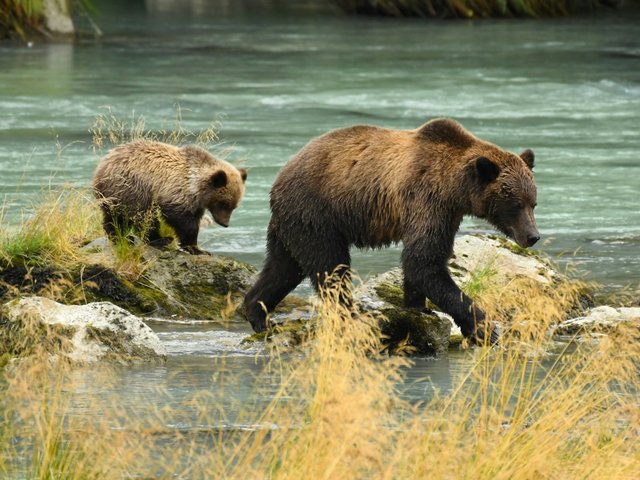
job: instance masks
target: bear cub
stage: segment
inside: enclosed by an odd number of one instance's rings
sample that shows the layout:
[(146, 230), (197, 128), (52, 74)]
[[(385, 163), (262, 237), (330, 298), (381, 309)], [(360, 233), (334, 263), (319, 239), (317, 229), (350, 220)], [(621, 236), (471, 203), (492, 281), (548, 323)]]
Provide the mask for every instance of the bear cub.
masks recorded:
[(164, 246), (173, 240), (160, 236), (160, 225), (157, 212), (176, 233), (180, 247), (191, 254), (207, 254), (196, 246), (200, 221), (206, 209), (210, 211), (216, 223), (224, 227), (229, 225), (231, 215), (243, 196), (247, 174), (246, 170), (237, 168), (225, 161), (217, 159), (204, 149), (193, 145), (178, 147), (156, 141), (140, 140), (115, 147), (101, 160), (94, 174), (93, 187), (103, 214), (103, 227), (108, 236), (113, 239), (118, 229), (128, 225), (133, 227), (153, 246)]
[(537, 194), (533, 175), (534, 155), (531, 149), (517, 155), (476, 137), (452, 119), (433, 119), (415, 130), (393, 130), (372, 126), (357, 126), (336, 130), (312, 140), (282, 168), (271, 190), (271, 217), (267, 234), (267, 257), (256, 282), (245, 298), (247, 317), (255, 331), (267, 329), (266, 317), (288, 293), (307, 276), (321, 295), (327, 285), (338, 281), (347, 293), (341, 300), (350, 304), (350, 247), (377, 248), (403, 241), (404, 301), (406, 307), (423, 310), (427, 298), (452, 317), (465, 335), (481, 341), (488, 333), (495, 342), (498, 333), (485, 323), (485, 315), (456, 285), (449, 274), (447, 261), (452, 254), (454, 237), (464, 216), (471, 215), (485, 219), (523, 247), (530, 247), (540, 239), (533, 214)]

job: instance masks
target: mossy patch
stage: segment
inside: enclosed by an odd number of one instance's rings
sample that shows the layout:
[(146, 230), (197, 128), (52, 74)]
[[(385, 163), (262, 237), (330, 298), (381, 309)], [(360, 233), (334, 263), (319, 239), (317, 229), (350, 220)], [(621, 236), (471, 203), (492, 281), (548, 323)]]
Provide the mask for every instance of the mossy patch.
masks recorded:
[[(374, 290), (381, 300), (392, 305), (397, 308), (404, 309), (404, 291), (400, 286), (386, 282), (382, 282), (374, 286)], [(426, 299), (425, 306), (426, 309), (436, 311), (440, 311), (440, 309), (428, 299)]]
[(413, 353), (430, 355), (442, 353), (448, 348), (450, 331), (450, 324), (437, 316), (422, 313), (415, 310), (390, 308), (379, 311), (384, 316), (380, 322), (381, 333), (385, 336), (383, 343), (391, 353), (406, 351)]
[(84, 266), (77, 274), (76, 284), (81, 286), (83, 295), (81, 301), (70, 303), (85, 303), (97, 301), (109, 301), (133, 313), (141, 315), (149, 314), (156, 311), (159, 307), (158, 300), (162, 297), (161, 293), (149, 288), (144, 287), (119, 276), (114, 270), (97, 264)]
[(461, 334), (451, 334), (449, 337), (449, 349), (457, 348), (461, 346), (463, 343), (465, 339), (463, 335)]
[(504, 248), (517, 255), (518, 255), (540, 259), (540, 256), (533, 250), (526, 248), (521, 247), (515, 243), (510, 241), (503, 237), (495, 235), (481, 235), (479, 234), (475, 236), (482, 238), (489, 238), (498, 242)]
[(293, 320), (273, 326), (264, 332), (257, 332), (245, 338), (242, 342), (244, 344), (251, 344), (257, 342), (268, 342), (276, 340), (280, 342), (284, 343), (288, 346), (296, 346), (308, 341), (313, 334), (314, 330), (314, 321), (304, 320)]
[(234, 316), (243, 299), (243, 294), (227, 290), (222, 294), (219, 285), (213, 285), (200, 283), (196, 284), (185, 284), (180, 281), (176, 281), (173, 285), (174, 298), (170, 300), (165, 304), (165, 308), (171, 304), (170, 309), (182, 316), (186, 316), (190, 318), (205, 319), (211, 319), (211, 320)]
[(402, 308), (404, 304), (404, 293), (402, 288), (396, 285), (389, 283), (383, 282), (375, 285), (374, 289), (376, 293), (380, 298), (382, 300), (394, 306)]

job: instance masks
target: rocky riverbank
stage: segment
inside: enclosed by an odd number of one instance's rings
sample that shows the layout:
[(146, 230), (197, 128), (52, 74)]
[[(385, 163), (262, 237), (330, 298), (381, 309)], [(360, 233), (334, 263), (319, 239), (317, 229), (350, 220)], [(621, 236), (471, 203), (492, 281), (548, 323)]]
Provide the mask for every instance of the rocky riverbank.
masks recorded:
[[(72, 268), (11, 266), (0, 270), (0, 301), (4, 304), (0, 329), (4, 339), (4, 353), (18, 356), (30, 353), (36, 343), (50, 346), (52, 354), (61, 354), (73, 361), (86, 362), (108, 360), (124, 363), (134, 361), (161, 361), (166, 356), (156, 336), (145, 324), (145, 318), (164, 318), (172, 320), (196, 319), (220, 323), (247, 323), (241, 307), (243, 296), (252, 283), (257, 270), (252, 266), (225, 256), (193, 256), (175, 249), (160, 250), (141, 246), (136, 275), (113, 268), (113, 248), (103, 239), (84, 246), (84, 260)], [(489, 312), (506, 320), (500, 326), (502, 330), (511, 328), (508, 310), (526, 297), (539, 297), (539, 302), (554, 304), (552, 333), (565, 336), (581, 335), (594, 331), (610, 331), (619, 323), (640, 321), (640, 308), (618, 310), (606, 306), (593, 309), (593, 289), (558, 272), (544, 259), (501, 238), (489, 236), (461, 236), (456, 241), (449, 267), (454, 279)], [(461, 333), (448, 316), (429, 304), (423, 313), (403, 308), (402, 271), (397, 268), (365, 280), (355, 288), (354, 296), (359, 310), (377, 319), (384, 344), (390, 352), (402, 351), (422, 355), (441, 354), (464, 343)], [(289, 296), (272, 318), (277, 325), (267, 334), (248, 335), (247, 342), (274, 340), (283, 345), (295, 346), (312, 334), (316, 301)], [(559, 302), (557, 295), (564, 288), (567, 292)], [(33, 335), (34, 341), (23, 341)]]

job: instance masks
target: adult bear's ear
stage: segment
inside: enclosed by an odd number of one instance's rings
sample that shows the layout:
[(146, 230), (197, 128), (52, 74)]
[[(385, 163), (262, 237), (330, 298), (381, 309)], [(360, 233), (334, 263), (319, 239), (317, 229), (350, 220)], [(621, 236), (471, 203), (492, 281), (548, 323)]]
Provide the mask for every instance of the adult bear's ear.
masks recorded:
[(246, 182), (247, 176), (247, 170), (243, 168), (240, 168), (239, 171), (241, 178), (244, 184)]
[(227, 176), (225, 171), (221, 170), (219, 170), (212, 175), (210, 179), (210, 184), (215, 188), (221, 188), (227, 185)]
[(532, 171), (534, 167), (534, 165), (535, 157), (534, 152), (530, 149), (525, 149), (520, 155), (521, 158)]
[(480, 156), (475, 159), (476, 170), (481, 181), (485, 183), (489, 183), (493, 181), (499, 176), (500, 170), (498, 166), (493, 162), (489, 159), (483, 156)]

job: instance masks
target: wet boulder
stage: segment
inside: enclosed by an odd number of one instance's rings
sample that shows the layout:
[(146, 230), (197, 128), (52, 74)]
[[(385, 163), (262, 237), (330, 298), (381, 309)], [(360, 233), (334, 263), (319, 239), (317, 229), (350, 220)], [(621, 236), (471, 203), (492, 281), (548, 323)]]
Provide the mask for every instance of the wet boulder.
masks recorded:
[(176, 249), (161, 250), (148, 246), (140, 247), (139, 273), (133, 276), (120, 273), (108, 266), (116, 264), (111, 246), (107, 243), (95, 243), (86, 247), (94, 252), (91, 257), (94, 262), (83, 270), (83, 283), (90, 299), (111, 301), (137, 314), (163, 317), (234, 321), (245, 321), (242, 311), (238, 311), (246, 292), (251, 286), (257, 270), (251, 265), (223, 255), (191, 255)]
[[(388, 319), (381, 324), (384, 333), (389, 337), (392, 345), (404, 338), (404, 342), (418, 353), (438, 353), (462, 343), (463, 337), (459, 327), (455, 325), (451, 317), (439, 311), (438, 307), (427, 300), (427, 309), (431, 309), (431, 313), (423, 313), (405, 309), (403, 305), (404, 294), (402, 269), (398, 267), (368, 280), (357, 290), (356, 296), (362, 309), (368, 312), (378, 313)], [(504, 286), (516, 277), (525, 277), (545, 288), (557, 281), (561, 276), (543, 260), (528, 250), (523, 249), (507, 239), (491, 236), (464, 235), (456, 238), (454, 246), (454, 254), (449, 262), (449, 270), (455, 282), (463, 289), (480, 290)]]
[(163, 362), (166, 358), (166, 350), (156, 334), (139, 318), (119, 307), (107, 302), (91, 303), (84, 305), (65, 305), (43, 297), (24, 297), (7, 303), (2, 308), (2, 318), (0, 322), (0, 335), (4, 354), (14, 357), (28, 356), (39, 353), (67, 359), (74, 363), (84, 364), (105, 361), (120, 363), (145, 362)]

